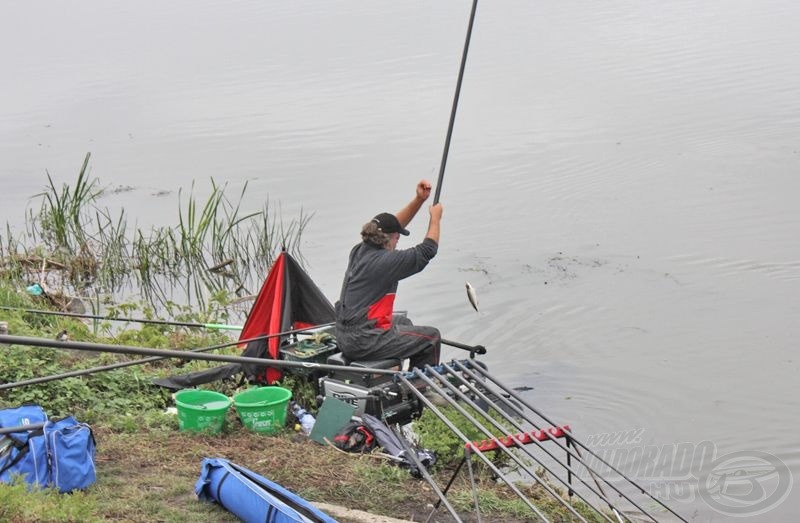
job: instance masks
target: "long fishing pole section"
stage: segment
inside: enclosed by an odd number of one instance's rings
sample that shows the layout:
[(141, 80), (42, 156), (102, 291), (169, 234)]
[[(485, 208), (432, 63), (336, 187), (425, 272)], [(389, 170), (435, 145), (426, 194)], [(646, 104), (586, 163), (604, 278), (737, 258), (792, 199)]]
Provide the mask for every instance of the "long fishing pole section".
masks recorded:
[[(682, 521), (687, 520), (675, 512), (671, 508), (655, 497), (649, 492), (596, 453), (583, 442), (570, 433), (568, 439), (575, 452), (570, 451), (570, 455), (589, 469), (596, 473), (599, 478), (608, 475), (633, 488), (639, 494), (644, 496), (649, 503), (653, 502)], [(524, 419), (536, 427), (534, 415), (548, 424), (554, 424), (553, 420), (531, 404), (512, 389), (505, 386), (497, 379), (480, 366), (473, 366), (469, 369), (459, 362), (454, 362), (455, 367), (472, 378), (482, 379), (484, 383), (490, 382), (504, 392), (499, 398), (507, 404), (515, 405), (518, 412), (524, 415)], [(600, 473), (588, 464), (580, 455), (580, 447), (592, 456), (594, 461), (602, 465), (608, 472)], [(627, 497), (622, 493), (607, 478), (604, 482), (616, 490), (621, 496)], [(556, 442), (562, 449), (567, 450), (565, 445)], [(652, 518), (647, 512), (637, 506), (645, 514)]]
[(456, 113), (458, 105), (466, 62), (477, 6), (477, 0), (473, 0), (466, 37), (463, 49), (459, 72), (447, 131), (435, 194), (433, 203), (435, 204), (439, 202), (443, 180), (445, 170), (455, 121)]
[[(16, 382), (0, 384), (0, 391), (26, 386), (41, 384), (62, 379), (85, 376), (97, 373), (133, 366), (160, 361), (169, 358), (161, 356), (154, 356), (135, 360), (125, 361), (107, 365), (71, 371), (62, 373), (23, 380)], [(267, 340), (272, 338), (307, 332), (332, 325), (333, 323), (324, 324), (267, 335), (260, 336), (212, 346), (190, 349), (187, 353), (200, 353), (249, 343), (254, 341)], [(470, 352), (471, 356), (475, 354), (486, 354), (486, 348), (481, 345), (472, 346), (465, 344), (448, 340), (443, 340), (441, 342)]]
[[(0, 384), (0, 390), (6, 390), (24, 386), (40, 384), (72, 377), (77, 377), (138, 365), (155, 362), (166, 359), (165, 357), (155, 356), (137, 360), (127, 361), (86, 369), (82, 369), (58, 374), (29, 379), (11, 383)], [(255, 341), (267, 340), (271, 338), (287, 336), (306, 332), (333, 325), (333, 322), (329, 323), (267, 335), (259, 336), (211, 346), (192, 349), (186, 352), (194, 353), (207, 352), (215, 350), (249, 343)]]
[(16, 311), (28, 314), (50, 315), (54, 316), (74, 318), (121, 322), (137, 323), (170, 326), (213, 329), (220, 330), (242, 330), (242, 326), (229, 325), (216, 323), (208, 323), (186, 322), (173, 321), (138, 318), (129, 318), (113, 316), (105, 316), (79, 313), (75, 313), (22, 308), (6, 306), (0, 306), (0, 310)]
[[(198, 360), (229, 363), (239, 363), (262, 367), (289, 368), (328, 371), (341, 371), (343, 366), (308, 362), (281, 360), (240, 356), (201, 353), (186, 350), (160, 349), (130, 346), (71, 341), (61, 341), (44, 338), (4, 335), (0, 335), (0, 344), (45, 347), (60, 349), (101, 352), (130, 355), (151, 356), (161, 359), (170, 358), (189, 360)], [(348, 372), (353, 372), (361, 374), (380, 374), (391, 375), (396, 374), (397, 370), (360, 367), (347, 367)]]

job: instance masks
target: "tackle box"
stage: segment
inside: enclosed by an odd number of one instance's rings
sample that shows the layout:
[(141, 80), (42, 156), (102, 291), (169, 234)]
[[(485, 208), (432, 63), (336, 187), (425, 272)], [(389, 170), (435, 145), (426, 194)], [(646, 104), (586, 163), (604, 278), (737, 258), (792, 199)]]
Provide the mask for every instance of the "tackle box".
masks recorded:
[[(302, 339), (279, 349), (279, 351), (283, 360), (310, 363), (325, 363), (328, 357), (338, 351), (337, 345), (332, 341), (320, 343), (312, 339)], [(291, 373), (306, 376), (313, 372), (314, 368), (294, 367), (288, 370)]]

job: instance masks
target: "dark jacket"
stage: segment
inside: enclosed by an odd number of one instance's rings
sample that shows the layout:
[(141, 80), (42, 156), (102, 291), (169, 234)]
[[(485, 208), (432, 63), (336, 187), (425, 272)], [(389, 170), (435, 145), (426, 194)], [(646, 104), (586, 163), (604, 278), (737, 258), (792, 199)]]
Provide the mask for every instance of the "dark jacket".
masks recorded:
[(363, 242), (357, 245), (352, 249), (339, 300), (335, 305), (337, 325), (344, 328), (378, 329), (387, 330), (392, 327), (392, 317), (395, 295), (399, 281), (423, 270), (438, 251), (438, 243), (426, 237), (422, 242), (411, 248), (399, 250), (389, 250)]

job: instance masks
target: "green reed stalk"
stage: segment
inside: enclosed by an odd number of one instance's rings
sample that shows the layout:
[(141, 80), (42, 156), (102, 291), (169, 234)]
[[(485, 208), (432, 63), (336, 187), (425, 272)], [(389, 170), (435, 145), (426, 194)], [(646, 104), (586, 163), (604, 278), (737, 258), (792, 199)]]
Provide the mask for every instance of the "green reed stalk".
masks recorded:
[[(129, 227), (124, 209), (117, 215), (95, 204), (103, 191), (97, 188), (98, 182), (88, 176), (88, 164), (91, 155), (87, 153), (73, 188), (65, 183), (59, 190), (49, 173), (47, 189), (39, 194), (41, 205), (37, 215), (31, 210), (26, 218), (27, 245), (16, 239), (7, 224), (6, 235), (0, 237), (0, 277), (39, 281), (41, 268), (36, 260), (57, 262), (66, 268), (59, 271), (48, 268), (48, 284), (55, 288), (59, 274), (64, 292), (96, 296), (100, 293), (139, 292), (152, 305), (164, 305), (183, 294), (188, 302), (204, 306), (209, 297), (224, 299), (225, 294), (233, 295), (242, 289), (259, 287), (273, 261), (279, 247), (285, 247), (303, 264), (299, 249), (301, 235), (310, 218), (301, 211), (300, 219), (283, 222), (268, 200), (260, 211), (242, 212), (248, 186), (244, 185), (236, 201), (231, 201), (226, 194), (226, 187), (211, 180), (211, 193), (203, 203), (194, 196), (194, 183), (187, 198), (179, 191), (177, 227), (153, 227), (149, 232)], [(223, 269), (213, 271), (209, 269), (232, 259)]]

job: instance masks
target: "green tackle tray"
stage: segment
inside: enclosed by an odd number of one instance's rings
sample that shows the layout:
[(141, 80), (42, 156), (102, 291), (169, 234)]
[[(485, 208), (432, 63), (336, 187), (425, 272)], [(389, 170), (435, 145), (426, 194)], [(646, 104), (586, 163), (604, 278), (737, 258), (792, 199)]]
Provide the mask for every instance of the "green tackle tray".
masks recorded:
[[(301, 340), (284, 347), (279, 350), (282, 358), (287, 361), (294, 361), (308, 363), (325, 363), (328, 357), (338, 351), (338, 346), (334, 343), (317, 343), (312, 340)], [(298, 367), (294, 367), (287, 370), (293, 374), (308, 375), (315, 369)]]

